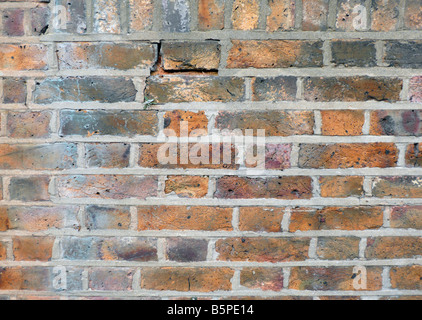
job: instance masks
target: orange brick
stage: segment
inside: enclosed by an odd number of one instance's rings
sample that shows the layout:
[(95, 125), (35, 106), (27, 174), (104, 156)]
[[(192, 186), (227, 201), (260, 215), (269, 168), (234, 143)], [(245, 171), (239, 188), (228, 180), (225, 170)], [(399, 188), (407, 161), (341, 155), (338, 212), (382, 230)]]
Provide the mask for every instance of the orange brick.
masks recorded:
[(364, 111), (348, 111), (321, 111), (322, 119), (322, 134), (329, 136), (354, 136), (363, 135), (362, 131), (365, 120)]
[(40, 238), (34, 237), (20, 237), (13, 239), (13, 251), (14, 257), (16, 261), (50, 261), (52, 257), (52, 252), (55, 238), (49, 237)]
[(322, 177), (319, 179), (322, 197), (342, 198), (353, 197), (360, 197), (364, 195), (363, 185), (364, 181), (364, 177), (353, 176), (349, 176), (343, 177), (337, 176), (333, 177), (329, 176), (330, 177)]
[(175, 193), (177, 195), (182, 198), (202, 198), (206, 196), (208, 192), (208, 185), (209, 179), (208, 177), (192, 176), (169, 176), (165, 184), (165, 192), (167, 195)]

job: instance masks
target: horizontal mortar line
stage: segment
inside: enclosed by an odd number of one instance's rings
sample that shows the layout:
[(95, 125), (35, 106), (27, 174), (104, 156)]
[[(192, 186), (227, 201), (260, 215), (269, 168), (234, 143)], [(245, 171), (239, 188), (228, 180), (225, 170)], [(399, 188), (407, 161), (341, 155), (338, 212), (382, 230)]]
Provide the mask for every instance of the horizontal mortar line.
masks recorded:
[(422, 69), (385, 68), (384, 67), (364, 68), (340, 68), (326, 67), (320, 68), (317, 67), (313, 68), (289, 68), (267, 69), (219, 69), (219, 76), (251, 77), (269, 77), (286, 76), (309, 77), (338, 77), (361, 76), (384, 77), (394, 77), (394, 78), (418, 76), (422, 75)]
[(35, 71), (0, 71), (0, 77), (19, 77), (40, 78), (51, 77), (49, 78), (66, 77), (88, 77), (92, 76), (123, 77), (146, 77), (150, 76), (150, 69), (137, 69), (122, 71), (118, 70), (100, 69), (92, 70), (88, 69), (84, 70), (57, 70)]
[(422, 31), (373, 32), (318, 32), (299, 31), (270, 33), (263, 31), (248, 31), (226, 30), (220, 31), (217, 30), (208, 32), (193, 31), (188, 33), (176, 33), (166, 32), (144, 31), (141, 33), (122, 35), (114, 34), (87, 34), (83, 35), (61, 34), (48, 34), (39, 37), (41, 42), (100, 41), (131, 41), (138, 40), (154, 42), (158, 42), (164, 40), (183, 40), (188, 41), (207, 40), (211, 39), (218, 40), (312, 40), (349, 39), (368, 40), (420, 40), (422, 37)]

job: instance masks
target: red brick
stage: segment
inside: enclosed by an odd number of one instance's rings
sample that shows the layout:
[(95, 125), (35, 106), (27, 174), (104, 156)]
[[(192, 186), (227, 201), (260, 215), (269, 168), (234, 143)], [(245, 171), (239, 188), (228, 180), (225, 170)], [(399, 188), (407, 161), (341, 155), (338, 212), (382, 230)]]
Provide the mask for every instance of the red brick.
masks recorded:
[(109, 261), (135, 261), (139, 262), (156, 261), (158, 260), (157, 253), (157, 245), (155, 239), (133, 238), (108, 238), (104, 239), (98, 239), (93, 242), (98, 244), (98, 255), (97, 259)]
[(410, 259), (415, 258), (421, 255), (422, 249), (422, 237), (382, 237), (378, 238), (368, 238), (368, 244), (365, 255), (369, 259)]
[(32, 35), (38, 36), (46, 33), (49, 27), (49, 23), (51, 16), (50, 12), (50, 8), (46, 7), (37, 7), (30, 10), (31, 19)]
[(303, 14), (302, 31), (323, 31), (327, 30), (328, 26), (328, 20), (329, 0), (303, 0)]
[(35, 237), (20, 237), (13, 239), (13, 253), (15, 261), (50, 261), (52, 257), (53, 246), (55, 238), (49, 237), (41, 237), (43, 238)]
[(414, 229), (422, 229), (422, 206), (403, 206), (401, 207), (396, 207), (392, 208), (390, 223), (392, 228), (400, 228), (407, 229), (405, 228)]
[(233, 29), (238, 30), (250, 30), (257, 29), (258, 25), (259, 19), (260, 4), (258, 0), (234, 0), (233, 4), (232, 15), (231, 17), (232, 21)]
[(224, 15), (225, 9), (225, 0), (199, 0), (198, 7), (198, 28), (200, 31), (215, 30), (222, 30), (224, 27), (225, 19)]
[(336, 237), (319, 237), (317, 245), (317, 255), (320, 259), (325, 260), (353, 260), (359, 258), (359, 254), (360, 238), (354, 237), (342, 237), (344, 238)]
[(422, 136), (422, 127), (421, 122), (422, 116), (422, 112), (417, 110), (402, 111), (392, 110), (383, 110), (379, 111), (373, 111), (371, 114), (371, 122), (370, 133), (371, 135), (408, 136)]
[(371, 22), (372, 20), (371, 30), (376, 31), (393, 31), (397, 30), (398, 25), (400, 0), (388, 0), (386, 1), (382, 0), (374, 0), (371, 11)]
[(31, 70), (41, 70), (46, 69), (47, 65), (47, 48), (45, 45), (37, 44), (25, 44), (20, 45), (14, 44), (0, 44), (0, 70), (12, 71)]
[(360, 197), (364, 196), (363, 184), (364, 182), (364, 177), (354, 176), (347, 176), (345, 177), (337, 176), (332, 177), (331, 176), (327, 177), (320, 177), (319, 182), (320, 182), (321, 196), (327, 198), (339, 198), (356, 197)]
[(409, 86), (410, 101), (413, 102), (422, 102), (422, 76), (420, 77), (415, 77), (411, 78)]
[(24, 18), (24, 10), (18, 9), (7, 9), (9, 10), (4, 10), (3, 15), (3, 33), (8, 36), (21, 36), (25, 35), (23, 22)]
[(95, 144), (85, 144), (85, 165), (89, 168), (125, 168), (129, 166), (130, 149), (130, 145), (123, 143), (118, 143), (102, 144), (99, 143)]
[(26, 81), (25, 79), (24, 79), (7, 78), (3, 80), (3, 103), (8, 104), (15, 104), (22, 103), (22, 104), (26, 103), (27, 92)]
[(418, 0), (407, 0), (406, 2), (405, 11), (405, 15), (404, 19), (405, 23), (405, 27), (412, 30), (418, 30), (422, 29), (422, 5), (420, 1)]
[(132, 290), (132, 281), (135, 270), (128, 268), (96, 268), (94, 269), (90, 269), (88, 274), (89, 282), (89, 289), (93, 290), (106, 291), (128, 291)]
[(399, 177), (381, 177), (374, 180), (372, 193), (373, 191), (373, 196), (381, 198), (391, 197), (394, 198), (422, 198), (422, 181), (421, 177), (405, 176), (401, 176)]
[[(164, 118), (164, 122), (165, 134), (169, 136), (179, 136), (179, 137), (183, 134), (184, 136), (189, 135), (187, 136), (191, 137), (208, 135), (208, 119), (204, 111), (194, 112), (190, 111), (176, 110), (166, 112)], [(183, 131), (185, 127), (183, 126), (187, 126), (187, 131), (185, 132)]]
[(349, 110), (345, 111), (321, 111), (322, 121), (322, 134), (329, 136), (358, 136), (363, 134), (363, 128), (365, 121), (365, 116), (363, 111), (352, 111)]
[(267, 31), (271, 32), (278, 31), (282, 31), (293, 30), (295, 26), (295, 15), (296, 9), (294, 0), (269, 0), (268, 3), (270, 11), (267, 17)]
[(282, 291), (283, 287), (284, 276), (282, 268), (243, 268), (240, 274), (240, 285), (249, 289), (257, 289), (273, 291)]
[[(370, 10), (366, 6), (365, 0), (339, 0), (337, 4), (337, 17), (336, 26), (337, 30), (342, 31), (366, 31), (369, 25), (362, 24), (362, 21), (366, 21), (367, 18), (366, 13), (368, 11), (358, 10), (355, 9), (359, 6), (365, 7), (366, 10)], [(359, 22), (359, 15), (363, 15), (363, 17)]]
[(239, 229), (242, 231), (267, 232), (282, 232), (281, 225), (284, 214), (284, 208), (258, 207), (241, 207), (239, 217)]
[(0, 267), (0, 290), (25, 290), (44, 291), (51, 290), (51, 286), (52, 280), (49, 269), (42, 267)]
[(208, 194), (208, 189), (209, 177), (193, 176), (169, 176), (165, 184), (165, 193), (168, 195), (172, 195), (174, 194), (181, 198), (203, 198)]
[(137, 32), (145, 30), (150, 30), (153, 24), (154, 5), (153, 0), (129, 0), (130, 10), (130, 30), (133, 32)]
[(410, 290), (422, 290), (422, 266), (416, 265), (415, 266), (405, 267), (396, 267), (392, 268), (390, 272), (391, 283), (393, 289)]
[(422, 167), (422, 145), (420, 144), (414, 144), (408, 146), (406, 152), (406, 165), (409, 167)]
[(46, 111), (39, 112), (9, 112), (7, 116), (7, 123), (8, 137), (15, 138), (48, 138), (50, 135), (50, 122), (52, 117), (50, 112)]
[(2, 241), (0, 243), (0, 261), (5, 260), (6, 260), (7, 256), (7, 243)]

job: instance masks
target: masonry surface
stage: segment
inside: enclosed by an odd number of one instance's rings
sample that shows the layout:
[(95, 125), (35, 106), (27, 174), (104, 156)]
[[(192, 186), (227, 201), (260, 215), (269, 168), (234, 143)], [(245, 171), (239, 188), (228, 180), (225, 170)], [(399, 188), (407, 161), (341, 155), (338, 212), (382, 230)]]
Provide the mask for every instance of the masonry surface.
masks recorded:
[[(287, 300), (376, 299), (381, 300), (422, 299), (422, 4), (420, 0), (219, 0), (0, 0), (0, 299), (274, 299)], [(229, 144), (230, 155), (223, 164), (212, 143), (200, 139), (225, 130), (265, 129), (264, 169), (241, 161), (245, 153)], [(162, 164), (158, 153), (167, 142), (194, 145), (214, 161), (203, 164), (190, 157), (187, 162)], [(186, 123), (190, 138), (182, 137), (181, 123)], [(176, 150), (176, 158), (181, 161), (184, 152)], [(228, 144), (220, 143), (216, 149), (221, 150)]]

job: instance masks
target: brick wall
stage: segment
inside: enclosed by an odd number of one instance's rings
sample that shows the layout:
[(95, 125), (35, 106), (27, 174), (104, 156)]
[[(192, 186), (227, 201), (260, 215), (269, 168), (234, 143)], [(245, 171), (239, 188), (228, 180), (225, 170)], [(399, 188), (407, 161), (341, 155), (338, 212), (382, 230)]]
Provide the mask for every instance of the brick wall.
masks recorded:
[[(170, 298), (391, 299), (422, 298), (422, 1), (418, 0), (50, 0), (0, 0), (0, 111), (1, 121), (0, 166), (0, 297), (13, 299), (60, 298)], [(262, 163), (245, 163), (245, 151), (230, 142), (213, 143), (205, 138), (235, 131), (246, 133), (248, 129), (265, 130)], [(176, 163), (162, 163), (160, 149), (172, 148)], [(225, 148), (230, 151), (227, 157), (215, 152)], [(199, 161), (204, 155), (213, 161)]]

